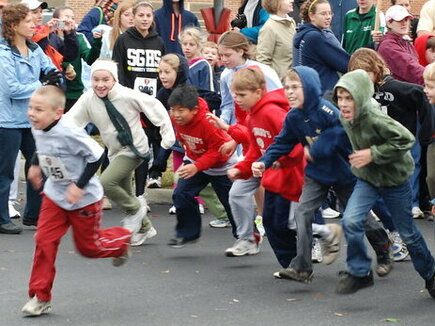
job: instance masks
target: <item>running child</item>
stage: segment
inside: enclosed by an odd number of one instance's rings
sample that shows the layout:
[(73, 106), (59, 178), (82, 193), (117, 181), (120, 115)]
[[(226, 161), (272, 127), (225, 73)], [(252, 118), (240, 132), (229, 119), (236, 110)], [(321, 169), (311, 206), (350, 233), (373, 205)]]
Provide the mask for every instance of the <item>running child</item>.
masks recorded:
[(146, 214), (146, 203), (134, 195), (132, 185), (132, 175), (135, 169), (145, 160), (149, 160), (149, 153), (148, 140), (140, 122), (140, 114), (143, 113), (155, 126), (160, 127), (160, 134), (162, 139), (161, 146), (165, 149), (171, 148), (175, 140), (175, 136), (169, 116), (161, 103), (151, 96), (123, 86), (118, 83), (117, 67), (116, 63), (110, 60), (97, 60), (91, 67), (91, 76), (92, 88), (82, 95), (77, 102), (65, 116), (82, 128), (92, 121), (100, 131), (102, 140), (107, 148), (110, 163), (101, 176), (101, 181), (106, 195), (120, 206), (127, 216), (123, 219), (123, 226), (135, 233), (131, 244), (138, 245), (157, 233)]
[(233, 228), (233, 235), (236, 231), (228, 200), (228, 194), (232, 184), (226, 174), (228, 169), (237, 162), (234, 154), (230, 157), (221, 154), (218, 149), (231, 138), (227, 134), (211, 125), (206, 118), (206, 114), (209, 110), (206, 101), (199, 97), (195, 86), (178, 86), (172, 93), (168, 100), (171, 117), (175, 127), (178, 140), (185, 150), (184, 164), (177, 170), (180, 178), (173, 194), (173, 201), (176, 211), (177, 221), (175, 238), (169, 241), (168, 245), (175, 248), (181, 248), (186, 244), (195, 242), (199, 239), (201, 232), (201, 218), (195, 196), (210, 183), (214, 189), (228, 216)]
[(340, 120), (352, 144), (353, 152), (349, 157), (352, 172), (358, 179), (343, 216), (342, 223), (347, 242), (347, 249), (346, 270), (337, 286), (337, 294), (350, 294), (366, 287), (373, 286), (373, 274), (371, 270), (371, 261), (364, 242), (364, 224), (367, 219), (367, 215), (377, 199), (382, 197), (393, 217), (393, 221), (408, 249), (415, 268), (420, 275), (426, 282), (426, 288), (431, 296), (435, 298), (435, 262), (422, 235), (418, 229), (412, 217), (412, 195), (409, 179), (413, 172), (414, 166), (410, 151), (415, 139), (412, 133), (395, 120), (380, 111), (379, 104), (372, 99), (374, 91), (373, 84), (368, 74), (363, 70), (359, 69), (348, 73), (341, 77), (334, 90), (334, 94), (341, 112)]
[[(297, 228), (297, 256), (293, 258), (288, 268), (279, 272), (279, 277), (306, 283), (311, 283), (313, 276), (313, 270), (311, 256), (313, 230), (312, 225), (314, 214), (320, 207), (326, 198), (328, 190), (332, 187), (335, 191), (340, 202), (345, 206), (353, 190), (355, 179), (350, 170), (347, 157), (351, 152), (351, 147), (348, 139), (339, 123), (339, 112), (335, 106), (321, 97), (321, 87), (319, 75), (314, 69), (299, 65), (289, 72), (285, 80), (285, 87), (288, 99), (292, 108), (287, 116), (282, 130), (258, 162), (253, 163), (252, 167), (254, 176), (260, 176), (265, 169), (270, 167), (276, 160), (292, 151), (297, 144), (302, 143), (308, 163), (305, 169), (305, 181), (300, 199), (299, 206), (295, 213), (295, 217)], [(367, 228), (367, 235), (379, 258), (377, 271), (385, 276), (391, 270), (392, 262), (389, 256), (389, 240), (385, 231), (371, 216)], [(336, 260), (339, 254), (342, 231), (340, 224), (328, 224), (319, 227), (316, 231), (322, 238), (324, 245), (324, 256), (322, 261), (326, 264), (330, 264)]]
[(28, 179), (37, 190), (42, 186), (42, 172), (47, 178), (44, 187), (44, 194), (35, 237), (35, 250), (31, 275), (29, 283), (29, 300), (22, 309), (23, 313), (36, 316), (47, 313), (51, 310), (51, 291), (55, 276), (55, 262), (58, 248), (61, 239), (71, 225), (75, 245), (80, 254), (89, 258), (102, 258), (113, 257), (112, 265), (117, 266), (124, 264), (131, 256), (130, 245), (131, 231), (120, 227), (100, 229), (102, 206), (103, 189), (95, 174), (104, 158), (104, 150), (82, 129), (71, 125), (62, 118), (65, 104), (65, 96), (61, 90), (53, 86), (45, 86), (36, 90), (30, 99), (28, 115), (33, 126), (32, 131), (35, 139), (37, 150), (28, 173)]
[[(234, 74), (231, 89), (237, 110), (245, 111), (248, 115), (245, 122), (247, 138), (249, 138), (249, 148), (245, 154), (245, 158), (228, 171), (227, 175), (234, 181), (230, 193), (230, 204), (237, 227), (237, 234), (238, 238), (232, 247), (228, 248), (225, 252), (227, 256), (240, 256), (257, 254), (259, 250), (259, 245), (254, 236), (254, 212), (252, 196), (261, 183), (265, 183), (267, 204), (263, 209), (263, 223), (270, 243), (280, 263), (286, 267), (290, 261), (296, 254), (296, 247), (295, 232), (289, 230), (289, 215), (291, 203), (299, 200), (303, 182), (303, 149), (300, 144), (288, 155), (281, 158), (276, 164), (277, 168), (267, 170), (263, 178), (253, 177), (251, 166), (265, 151), (282, 129), (282, 124), (289, 109), (289, 105), (283, 88), (268, 92), (265, 88), (265, 78), (261, 70), (254, 66), (241, 69)], [(226, 124), (216, 117), (210, 116), (211, 122), (224, 130), (228, 130), (234, 127)], [(283, 252), (289, 247), (293, 248), (293, 253), (286, 264)]]

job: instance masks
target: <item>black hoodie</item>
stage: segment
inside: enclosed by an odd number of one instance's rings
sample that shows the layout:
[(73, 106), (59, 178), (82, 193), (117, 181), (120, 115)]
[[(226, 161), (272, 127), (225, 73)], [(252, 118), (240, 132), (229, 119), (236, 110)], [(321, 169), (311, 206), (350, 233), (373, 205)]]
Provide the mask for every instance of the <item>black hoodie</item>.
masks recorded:
[(132, 27), (118, 37), (114, 45), (112, 59), (118, 63), (118, 69), (119, 83), (124, 86), (138, 90), (151, 95), (156, 96), (158, 88), (160, 88), (160, 84), (158, 80), (158, 68), (161, 58), (164, 54), (164, 42), (154, 29), (150, 29), (148, 34), (144, 38), (135, 27)]

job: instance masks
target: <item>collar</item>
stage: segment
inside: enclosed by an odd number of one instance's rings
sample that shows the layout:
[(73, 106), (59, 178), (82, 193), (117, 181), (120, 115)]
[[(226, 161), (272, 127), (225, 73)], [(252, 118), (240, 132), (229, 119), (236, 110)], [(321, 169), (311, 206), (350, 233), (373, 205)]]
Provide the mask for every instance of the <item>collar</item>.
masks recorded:
[(269, 17), (274, 20), (279, 21), (287, 21), (291, 22), (292, 20), (292, 18), (290, 16), (286, 15), (286, 17), (281, 17), (277, 15), (273, 14), (272, 13)]
[(57, 125), (60, 120), (60, 119), (53, 121), (51, 124), (44, 129), (42, 130), (45, 132), (46, 132), (50, 131), (53, 127)]

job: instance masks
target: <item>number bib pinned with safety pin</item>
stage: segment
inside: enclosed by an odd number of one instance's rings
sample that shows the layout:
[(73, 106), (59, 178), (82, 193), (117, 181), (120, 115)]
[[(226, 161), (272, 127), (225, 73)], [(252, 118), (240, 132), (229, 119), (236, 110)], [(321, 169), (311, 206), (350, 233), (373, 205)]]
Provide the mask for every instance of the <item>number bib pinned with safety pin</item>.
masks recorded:
[(68, 174), (66, 169), (60, 158), (44, 155), (38, 154), (39, 161), (39, 165), (46, 176), (55, 182), (66, 181), (64, 180), (69, 180)]

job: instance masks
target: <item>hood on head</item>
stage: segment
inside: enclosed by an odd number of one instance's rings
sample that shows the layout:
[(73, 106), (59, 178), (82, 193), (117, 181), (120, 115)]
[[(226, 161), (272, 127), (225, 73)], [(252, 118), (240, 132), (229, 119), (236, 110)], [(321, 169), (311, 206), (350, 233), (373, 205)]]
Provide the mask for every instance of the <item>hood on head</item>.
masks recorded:
[[(173, 2), (173, 0), (163, 0), (163, 6), (168, 12), (172, 13), (174, 12), (172, 4)], [(184, 9), (184, 0), (179, 0), (179, 5), (180, 11), (181, 13)]]
[(418, 37), (417, 37), (414, 43), (415, 48), (419, 58), (419, 63), (423, 66), (429, 65), (426, 59), (426, 48), (428, 40), (432, 37), (435, 37), (435, 35), (422, 35)]
[(292, 68), (298, 75), (301, 81), (303, 87), (304, 99), (304, 107), (303, 109), (307, 111), (316, 109), (320, 101), (322, 93), (322, 89), (320, 79), (318, 73), (312, 68), (305, 66), (297, 66)]
[(351, 94), (354, 100), (356, 109), (355, 116), (355, 120), (362, 115), (367, 113), (368, 108), (373, 105), (374, 102), (377, 103), (373, 98), (374, 92), (374, 86), (367, 72), (361, 69), (358, 69), (347, 73), (342, 76), (337, 83), (334, 89), (334, 101), (337, 102), (337, 88), (343, 88)]

